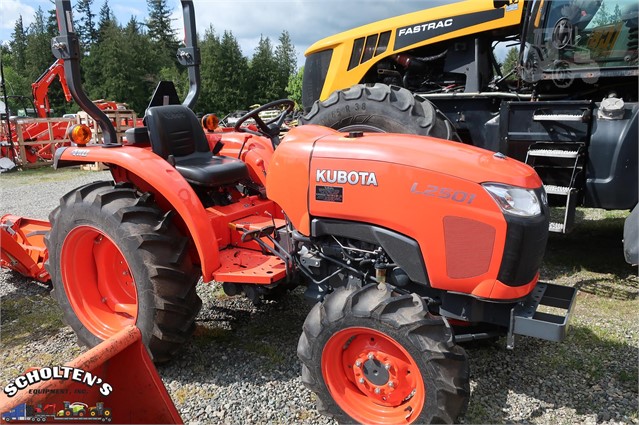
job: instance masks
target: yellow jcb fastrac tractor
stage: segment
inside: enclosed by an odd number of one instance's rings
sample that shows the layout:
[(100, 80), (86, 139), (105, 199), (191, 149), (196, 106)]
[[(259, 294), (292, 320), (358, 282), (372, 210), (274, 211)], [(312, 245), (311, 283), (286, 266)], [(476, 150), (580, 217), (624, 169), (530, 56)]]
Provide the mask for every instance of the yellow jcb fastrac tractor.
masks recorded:
[[(563, 207), (550, 225), (550, 231), (566, 233), (573, 229), (576, 206), (611, 210), (632, 210), (624, 229), (624, 254), (629, 263), (638, 264), (638, 180), (638, 2), (634, 0), (471, 0), (456, 2), (376, 22), (318, 41), (307, 50), (303, 85), (304, 123), (318, 124), (345, 131), (416, 133), (454, 140), (499, 152), (533, 166), (543, 181), (551, 206)], [(514, 46), (519, 46), (519, 63), (507, 75), (503, 75), (495, 53)]]

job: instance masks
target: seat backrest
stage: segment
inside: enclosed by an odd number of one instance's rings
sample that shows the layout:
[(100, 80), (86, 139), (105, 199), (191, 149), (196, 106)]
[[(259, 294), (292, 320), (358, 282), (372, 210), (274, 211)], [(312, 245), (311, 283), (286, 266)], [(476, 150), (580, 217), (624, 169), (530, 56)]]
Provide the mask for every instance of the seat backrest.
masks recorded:
[(148, 108), (145, 117), (153, 152), (166, 159), (171, 155), (177, 159), (198, 152), (210, 152), (210, 148), (202, 127), (192, 110), (182, 105), (168, 105)]

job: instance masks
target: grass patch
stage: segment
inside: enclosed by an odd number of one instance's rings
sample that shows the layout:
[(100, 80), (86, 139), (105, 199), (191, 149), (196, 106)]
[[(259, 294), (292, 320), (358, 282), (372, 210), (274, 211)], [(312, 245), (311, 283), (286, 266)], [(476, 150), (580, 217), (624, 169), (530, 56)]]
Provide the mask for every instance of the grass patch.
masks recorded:
[(82, 170), (78, 167), (60, 168), (62, 169), (55, 170), (50, 166), (32, 169), (28, 169), (2, 174), (3, 184), (9, 184), (13, 186), (31, 185), (35, 184), (52, 183), (68, 180), (75, 178), (81, 174), (95, 174), (95, 172)]
[(47, 335), (53, 335), (64, 326), (62, 312), (58, 305), (48, 293), (14, 297), (3, 297), (0, 303), (1, 344), (6, 348), (29, 342)]
[(267, 361), (273, 365), (277, 365), (283, 363), (285, 359), (279, 351), (273, 347), (263, 342), (245, 342), (240, 344), (241, 347), (247, 351), (258, 355), (267, 359)]
[(617, 378), (620, 382), (630, 384), (636, 383), (637, 381), (637, 377), (639, 372), (637, 368), (634, 368), (630, 370), (623, 370), (618, 372), (617, 374)]
[(227, 329), (216, 327), (210, 327), (198, 324), (195, 329), (193, 335), (193, 341), (199, 346), (207, 346), (213, 343), (228, 343), (234, 339), (233, 331)]

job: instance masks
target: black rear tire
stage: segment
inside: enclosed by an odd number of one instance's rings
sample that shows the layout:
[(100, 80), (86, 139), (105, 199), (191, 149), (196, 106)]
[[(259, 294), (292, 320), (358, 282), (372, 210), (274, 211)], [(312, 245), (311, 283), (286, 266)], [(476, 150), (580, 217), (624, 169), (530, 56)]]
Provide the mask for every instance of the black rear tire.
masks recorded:
[(301, 123), (321, 125), (345, 132), (354, 131), (398, 133), (414, 134), (458, 141), (459, 137), (450, 121), (430, 102), (401, 87), (376, 83), (372, 85), (359, 84), (350, 88), (334, 92), (325, 101), (316, 101), (308, 114), (301, 118)]
[[(363, 287), (350, 284), (328, 295), (322, 303), (315, 304), (304, 324), (297, 351), (302, 364), (302, 382), (318, 396), (317, 408), (321, 413), (334, 417), (339, 423), (394, 423), (397, 417), (409, 416), (403, 423), (454, 423), (466, 410), (470, 393), (468, 364), (465, 351), (454, 343), (452, 331), (446, 321), (429, 313), (423, 300), (416, 294), (400, 296), (374, 284)], [(363, 353), (370, 349), (377, 353), (380, 359), (387, 355), (375, 347), (384, 338), (390, 342), (392, 350), (396, 348), (412, 361), (405, 383), (395, 375), (382, 372), (387, 377), (380, 380), (376, 371), (369, 381), (357, 379), (356, 367), (366, 367), (357, 364), (349, 352), (362, 343), (368, 344)], [(398, 382), (394, 386), (395, 392), (403, 385), (409, 385), (404, 390), (410, 396), (402, 398), (391, 409), (385, 410), (376, 391), (381, 387), (383, 396), (394, 378)], [(408, 378), (414, 366), (418, 369), (424, 386), (411, 387)], [(341, 370), (345, 378), (341, 383), (335, 377), (335, 370)], [(345, 332), (345, 341), (330, 342)], [(385, 367), (390, 371), (402, 369), (388, 363)], [(420, 414), (412, 418), (407, 412), (416, 412)], [(365, 338), (361, 343), (357, 338)]]
[[(147, 346), (154, 362), (161, 363), (170, 360), (191, 335), (195, 326), (194, 321), (202, 303), (196, 292), (196, 284), (200, 275), (193, 266), (188, 253), (188, 240), (182, 236), (171, 222), (171, 215), (163, 213), (153, 201), (151, 194), (141, 194), (133, 188), (119, 185), (113, 186), (113, 182), (97, 182), (75, 189), (62, 198), (59, 206), (49, 216), (52, 228), (45, 240), (49, 255), (46, 266), (51, 276), (54, 289), (53, 293), (62, 309), (66, 323), (71, 326), (82, 344), (93, 347), (118, 330), (109, 320), (120, 320), (115, 310), (106, 321), (103, 335), (90, 329), (101, 329), (102, 323), (88, 314), (75, 312), (73, 306), (78, 305), (77, 294), (67, 294), (68, 287), (82, 288), (71, 282), (63, 282), (64, 276), (80, 276), (79, 272), (70, 273), (62, 271), (63, 266), (72, 270), (76, 262), (97, 263), (94, 267), (99, 268), (94, 248), (74, 259), (61, 258), (65, 241), (70, 234), (86, 229), (100, 235), (100, 241), (108, 238), (121, 254), (135, 287), (137, 310), (134, 323), (141, 331), (143, 343)], [(65, 252), (72, 252), (74, 248), (68, 247)], [(91, 323), (83, 323), (82, 318)], [(84, 244), (90, 246), (90, 240)]]

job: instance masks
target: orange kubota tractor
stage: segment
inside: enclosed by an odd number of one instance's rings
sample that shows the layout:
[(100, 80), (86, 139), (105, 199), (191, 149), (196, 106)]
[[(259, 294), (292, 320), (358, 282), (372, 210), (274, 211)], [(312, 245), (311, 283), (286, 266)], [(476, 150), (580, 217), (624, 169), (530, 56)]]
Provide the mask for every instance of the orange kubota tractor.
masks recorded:
[[(468, 361), (460, 342), (504, 335), (512, 348), (516, 334), (558, 341), (564, 338), (575, 297), (574, 289), (539, 282), (539, 268), (547, 242), (548, 205), (541, 181), (531, 167), (488, 150), (426, 136), (337, 131), (314, 125), (295, 127), (280, 141), (279, 130), (294, 102), (283, 99), (249, 112), (235, 124), (235, 132), (213, 133), (205, 131), (191, 109), (199, 93), (199, 61), (192, 0), (182, 0), (185, 22), (186, 46), (178, 51), (178, 59), (189, 68), (190, 92), (181, 105), (172, 84), (160, 83), (145, 114), (146, 126), (129, 130), (126, 144), (117, 144), (112, 123), (84, 94), (80, 82), (78, 36), (73, 32), (70, 0), (56, 0), (61, 35), (53, 40), (54, 54), (63, 59), (70, 90), (76, 102), (102, 126), (104, 145), (85, 146), (89, 132), (79, 125), (70, 132), (78, 147), (60, 148), (55, 155), (56, 168), (97, 161), (108, 164), (113, 180), (92, 183), (69, 192), (50, 216), (50, 230), (46, 235), (46, 266), (65, 317), (82, 342), (92, 347), (133, 323), (141, 330), (142, 339), (156, 362), (168, 361), (192, 333), (201, 302), (196, 292), (197, 280), (221, 282), (228, 295), (243, 293), (255, 300), (271, 292), (306, 284), (306, 296), (314, 305), (305, 322), (298, 346), (303, 382), (317, 394), (322, 410), (343, 422), (384, 423), (454, 422), (466, 409), (470, 392)], [(265, 122), (258, 113), (275, 105), (286, 107), (280, 116)], [(540, 304), (564, 309), (561, 315), (537, 312)], [(256, 127), (241, 126), (252, 118)]]

